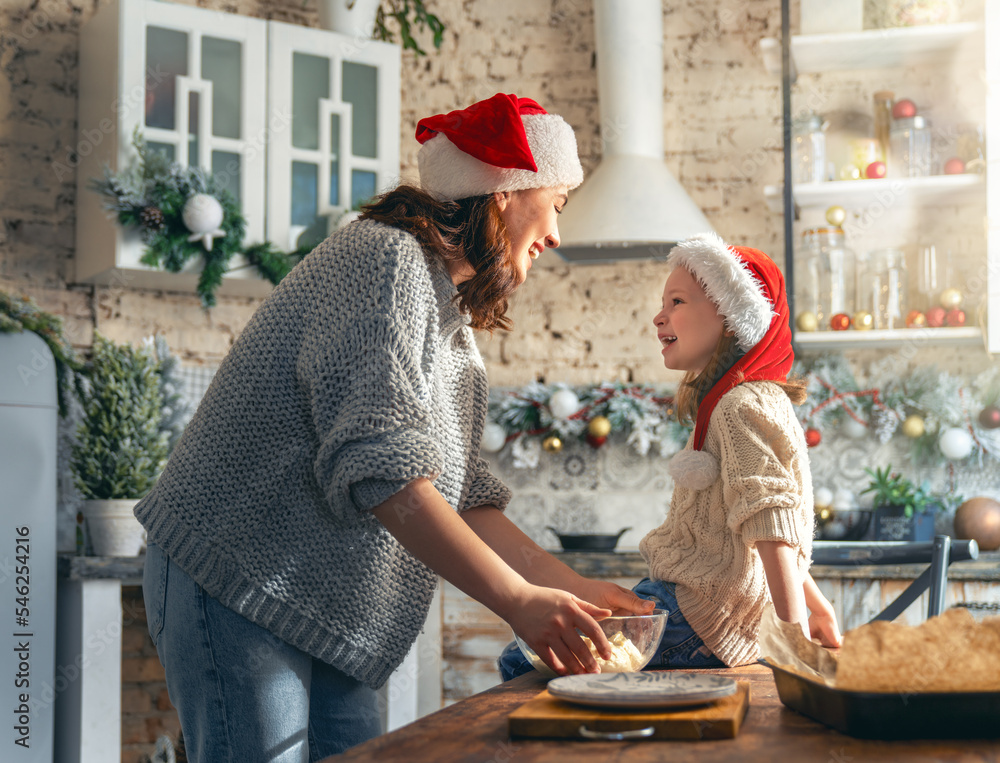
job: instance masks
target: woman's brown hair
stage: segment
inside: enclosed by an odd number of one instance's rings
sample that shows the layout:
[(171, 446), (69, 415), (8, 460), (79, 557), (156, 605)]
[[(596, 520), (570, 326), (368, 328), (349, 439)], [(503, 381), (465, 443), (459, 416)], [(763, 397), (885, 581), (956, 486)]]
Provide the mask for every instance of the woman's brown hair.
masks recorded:
[(470, 315), (472, 327), (492, 332), (497, 329), (509, 330), (514, 324), (506, 315), (511, 295), (520, 283), (520, 277), (512, 262), (510, 240), (493, 193), (454, 201), (440, 201), (413, 186), (403, 185), (384, 194), (362, 208), (361, 219), (370, 219), (405, 230), (417, 238), (425, 250), (447, 262), (467, 260), (476, 274), (458, 286), (459, 308)]
[[(681, 382), (675, 401), (678, 419), (682, 422), (694, 422), (697, 418), (698, 410), (701, 403), (712, 388), (723, 376), (744, 354), (740, 349), (734, 335), (723, 333), (706, 367), (699, 373), (688, 372)], [(793, 404), (798, 405), (805, 401), (807, 394), (805, 381), (800, 378), (790, 378), (785, 382), (773, 382), (783, 389)], [(743, 381), (743, 376), (740, 372), (737, 376), (737, 384)]]

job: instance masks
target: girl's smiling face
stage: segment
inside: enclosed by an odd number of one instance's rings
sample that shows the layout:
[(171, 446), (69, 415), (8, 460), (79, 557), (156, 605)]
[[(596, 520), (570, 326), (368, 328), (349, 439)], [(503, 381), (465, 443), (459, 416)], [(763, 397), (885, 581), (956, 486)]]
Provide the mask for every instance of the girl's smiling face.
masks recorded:
[(668, 276), (663, 293), (661, 309), (654, 318), (665, 367), (698, 374), (708, 365), (725, 330), (723, 317), (719, 314), (715, 303), (709, 299), (701, 285), (687, 269), (678, 266)]

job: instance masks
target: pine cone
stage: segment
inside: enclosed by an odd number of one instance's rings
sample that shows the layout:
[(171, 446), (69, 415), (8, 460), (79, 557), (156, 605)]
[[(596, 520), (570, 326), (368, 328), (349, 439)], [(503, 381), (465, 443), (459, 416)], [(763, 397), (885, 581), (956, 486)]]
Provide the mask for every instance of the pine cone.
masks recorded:
[(162, 229), (165, 221), (162, 211), (157, 206), (147, 206), (140, 212), (140, 220), (143, 227), (149, 230), (158, 231)]
[(871, 423), (877, 438), (883, 444), (889, 443), (899, 424), (899, 418), (893, 413), (883, 408), (876, 408), (873, 412), (871, 418)]

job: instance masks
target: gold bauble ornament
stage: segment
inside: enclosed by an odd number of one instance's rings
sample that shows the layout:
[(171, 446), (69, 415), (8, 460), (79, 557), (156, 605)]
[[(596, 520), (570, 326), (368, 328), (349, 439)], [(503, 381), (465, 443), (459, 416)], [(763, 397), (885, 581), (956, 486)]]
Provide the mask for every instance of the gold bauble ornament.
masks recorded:
[(588, 433), (594, 437), (605, 437), (610, 434), (612, 427), (610, 420), (604, 416), (596, 416), (588, 423)]
[(871, 330), (874, 326), (874, 319), (871, 313), (864, 311), (859, 311), (854, 314), (852, 321), (853, 325), (856, 330)]
[(904, 435), (912, 439), (920, 438), (925, 433), (925, 424), (924, 419), (920, 416), (915, 414), (911, 414), (901, 423), (901, 429)]
[(543, 439), (542, 446), (545, 451), (551, 453), (559, 453), (563, 447), (563, 442), (557, 435), (551, 435)]
[(839, 205), (833, 205), (828, 208), (825, 213), (825, 219), (832, 225), (838, 227), (842, 226), (846, 219), (847, 214), (845, 208)]
[(948, 288), (942, 292), (939, 299), (940, 305), (946, 309), (955, 309), (961, 306), (963, 300), (963, 296), (960, 290), (956, 288)]
[(804, 311), (797, 316), (796, 321), (796, 328), (801, 331), (806, 332), (812, 332), (817, 330), (818, 326), (818, 320), (816, 314), (810, 311)]
[(816, 517), (819, 522), (824, 523), (828, 521), (832, 518), (833, 514), (832, 510), (827, 507), (823, 507), (815, 510)]

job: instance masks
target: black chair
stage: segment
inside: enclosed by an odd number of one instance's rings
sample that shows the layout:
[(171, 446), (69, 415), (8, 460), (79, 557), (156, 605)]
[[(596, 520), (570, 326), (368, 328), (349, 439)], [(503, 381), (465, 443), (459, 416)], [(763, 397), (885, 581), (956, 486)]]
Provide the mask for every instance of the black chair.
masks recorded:
[(947, 567), (952, 562), (978, 559), (979, 551), (976, 540), (954, 540), (948, 535), (937, 535), (932, 542), (858, 542), (814, 541), (812, 563), (819, 565), (847, 566), (852, 565), (877, 565), (929, 563), (928, 567), (892, 602), (880, 613), (873, 618), (872, 622), (880, 620), (889, 621), (894, 619), (929, 589), (928, 618), (938, 615), (944, 610), (947, 585)]

